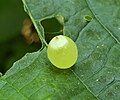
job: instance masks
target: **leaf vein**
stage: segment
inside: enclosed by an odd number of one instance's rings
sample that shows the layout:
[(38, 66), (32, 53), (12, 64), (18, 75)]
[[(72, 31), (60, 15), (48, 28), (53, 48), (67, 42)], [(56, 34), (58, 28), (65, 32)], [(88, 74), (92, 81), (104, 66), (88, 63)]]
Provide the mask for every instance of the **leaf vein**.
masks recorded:
[(92, 92), (84, 83), (75, 72), (71, 69), (70, 69), (75, 76), (77, 77), (80, 82), (82, 82), (82, 83), (91, 94), (98, 100), (99, 100), (97, 96), (92, 93)]
[(88, 6), (88, 7), (96, 19), (100, 24), (110, 35), (119, 45), (120, 43), (120, 41), (116, 38), (118, 37), (115, 37), (111, 31), (102, 23), (98, 16), (96, 16), (96, 15), (90, 4), (89, 0), (85, 0)]

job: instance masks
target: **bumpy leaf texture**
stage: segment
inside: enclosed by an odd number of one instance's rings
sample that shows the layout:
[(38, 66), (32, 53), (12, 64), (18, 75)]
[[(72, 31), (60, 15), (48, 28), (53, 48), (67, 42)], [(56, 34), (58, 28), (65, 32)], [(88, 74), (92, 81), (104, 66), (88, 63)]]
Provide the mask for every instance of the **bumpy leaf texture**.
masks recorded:
[[(51, 64), (48, 59), (46, 55), (46, 49), (44, 46), (40, 51), (29, 54), (26, 54), (23, 58), (16, 62), (9, 71), (7, 71), (5, 75), (1, 77), (0, 82), (0, 99), (17, 100), (77, 100), (119, 100), (120, 96), (120, 0), (23, 0), (25, 10), (28, 14), (32, 20), (40, 37), (44, 37), (45, 32), (44, 31), (44, 27), (42, 27), (41, 22), (43, 20), (58, 16), (62, 16), (64, 19), (63, 30), (63, 34), (72, 38), (76, 43), (78, 47), (79, 53), (79, 57), (77, 63), (71, 68), (66, 70), (62, 70), (58, 69)], [(86, 21), (87, 16), (93, 17), (91, 21)]]

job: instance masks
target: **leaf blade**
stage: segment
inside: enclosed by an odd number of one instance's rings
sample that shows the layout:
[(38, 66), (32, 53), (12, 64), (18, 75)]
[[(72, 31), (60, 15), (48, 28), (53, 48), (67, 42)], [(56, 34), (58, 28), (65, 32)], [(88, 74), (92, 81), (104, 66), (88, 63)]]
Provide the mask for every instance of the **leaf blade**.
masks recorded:
[[(93, 16), (96, 14), (92, 14), (91, 10), (86, 1), (80, 0), (69, 0), (71, 1), (65, 0), (60, 0), (58, 1), (50, 0), (48, 4), (47, 0), (22, 0), (27, 3), (27, 10), (32, 18), (36, 27), (37, 27), (40, 35), (45, 33), (40, 30), (41, 26), (39, 22), (41, 20), (48, 17), (55, 16), (59, 14), (63, 16), (65, 20), (64, 25), (64, 34), (70, 37), (75, 40), (78, 47), (79, 53), (79, 57), (77, 63), (70, 69), (65, 70), (61, 70), (56, 68), (48, 61), (46, 53), (46, 48), (33, 54), (29, 54), (25, 57), (16, 63), (6, 74), (6, 75), (1, 78), (8, 81), (17, 89), (16, 94), (18, 90), (22, 94), (24, 94), (27, 99), (61, 99), (90, 100), (103, 99), (110, 100), (112, 99), (119, 100), (120, 95), (119, 94), (119, 75), (120, 57), (119, 59), (120, 53), (120, 49), (119, 40), (112, 37), (108, 30), (106, 30), (106, 23), (103, 27), (99, 21)], [(84, 15), (89, 15), (93, 17), (93, 20), (89, 23), (84, 20)], [(7, 94), (6, 97), (11, 99), (17, 97), (13, 95)], [(4, 95), (3, 89), (1, 89), (0, 94)], [(99, 4), (98, 1), (94, 1), (94, 3)], [(0, 83), (1, 87), (5, 83)], [(46, 11), (41, 13), (39, 12), (46, 10)], [(103, 18), (105, 22), (104, 18), (100, 16), (101, 20)], [(97, 8), (98, 5), (93, 5)], [(116, 32), (116, 29), (111, 30)], [(63, 8), (60, 8), (62, 4)], [(114, 34), (118, 37), (119, 35)], [(5, 89), (8, 90), (7, 86)], [(70, 9), (73, 7), (72, 11)]]

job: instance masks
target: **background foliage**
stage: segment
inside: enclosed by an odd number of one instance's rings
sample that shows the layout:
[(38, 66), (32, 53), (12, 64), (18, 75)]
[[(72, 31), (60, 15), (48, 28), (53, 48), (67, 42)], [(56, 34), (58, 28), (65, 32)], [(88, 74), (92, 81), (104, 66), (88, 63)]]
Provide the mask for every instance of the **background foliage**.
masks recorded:
[(25, 40), (21, 34), (22, 29), (23, 25), (23, 21), (27, 18), (28, 18), (27, 14), (25, 13), (23, 9), (23, 5), (21, 0), (0, 0), (0, 24), (1, 22), (0, 27), (0, 72), (2, 72), (4, 74), (12, 65), (15, 61), (19, 59), (23, 56), (28, 52), (32, 52), (38, 50), (37, 48), (41, 48), (36, 45), (28, 45)]

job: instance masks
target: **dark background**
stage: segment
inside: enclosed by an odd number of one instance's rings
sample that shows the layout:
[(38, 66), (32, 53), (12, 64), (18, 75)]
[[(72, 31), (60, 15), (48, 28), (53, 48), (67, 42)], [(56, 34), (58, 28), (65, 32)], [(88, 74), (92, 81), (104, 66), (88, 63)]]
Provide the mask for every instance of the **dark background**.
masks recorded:
[(21, 33), (23, 27), (23, 23), (26, 18), (29, 18), (25, 12), (24, 13), (23, 5), (21, 0), (0, 0), (0, 72), (3, 74), (12, 66), (14, 62), (18, 60), (22, 57), (28, 52), (32, 52), (37, 51), (40, 47), (39, 43), (28, 43), (24, 37)]

